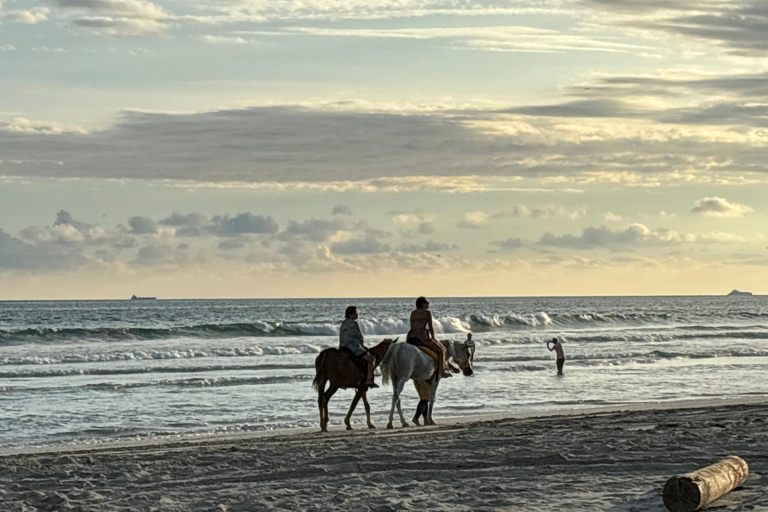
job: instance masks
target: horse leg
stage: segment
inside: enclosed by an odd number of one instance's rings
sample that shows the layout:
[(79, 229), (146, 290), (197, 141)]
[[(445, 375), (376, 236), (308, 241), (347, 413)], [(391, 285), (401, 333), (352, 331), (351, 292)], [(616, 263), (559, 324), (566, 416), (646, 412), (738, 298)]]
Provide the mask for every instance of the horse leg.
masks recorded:
[(398, 380), (393, 382), (393, 395), (391, 408), (389, 417), (389, 421), (387, 425), (387, 429), (393, 429), (393, 421), (395, 408), (398, 407), (399, 409), (399, 396), (405, 384)]
[(424, 415), (424, 424), (427, 425), (427, 407), (428, 401), (421, 399), (418, 404), (415, 415), (412, 420), (417, 426), (421, 426), (419, 420), (420, 416)]
[(335, 385), (331, 384), (328, 389), (323, 395), (324, 403), (324, 423), (325, 427), (324, 431), (327, 430), (327, 426), (329, 422), (328, 404), (331, 398), (339, 388)]
[(402, 411), (400, 398), (398, 396), (397, 405), (397, 409), (400, 419), (402, 427), (408, 427), (410, 426), (406, 421)]
[(318, 403), (320, 418), (320, 423), (321, 431), (324, 432), (327, 430), (326, 426), (324, 410), (325, 411), (324, 391), (326, 382), (320, 382), (318, 388)]
[(425, 426), (427, 423), (427, 406), (431, 391), (431, 385), (425, 381), (414, 381), (414, 387), (415, 387), (420, 399), (416, 409), (416, 413), (413, 420), (416, 425), (420, 425), (419, 419), (423, 414)]
[(361, 387), (362, 388), (358, 388), (354, 397), (347, 415), (344, 421), (346, 425), (346, 430), (353, 430), (350, 422), (352, 414), (356, 407), (361, 397), (364, 396), (365, 388)]
[(432, 415), (434, 402), (436, 397), (436, 393), (439, 381), (436, 381), (433, 385), (433, 387), (425, 416), (425, 423), (429, 425), (436, 425), (436, 422), (433, 420)]
[(376, 429), (375, 425), (371, 422), (371, 414), (370, 416), (371, 409), (368, 401), (367, 400), (367, 396), (366, 392), (363, 392), (362, 397), (365, 409), (367, 421), (368, 428), (371, 429)]

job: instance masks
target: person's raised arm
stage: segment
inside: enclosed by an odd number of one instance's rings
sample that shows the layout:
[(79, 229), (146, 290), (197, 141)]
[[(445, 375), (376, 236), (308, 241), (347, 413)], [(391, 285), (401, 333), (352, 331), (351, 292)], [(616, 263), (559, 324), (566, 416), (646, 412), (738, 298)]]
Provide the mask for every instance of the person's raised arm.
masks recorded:
[(548, 341), (546, 345), (549, 351), (553, 351), (554, 350), (554, 346), (550, 346), (550, 344), (554, 343), (552, 341)]

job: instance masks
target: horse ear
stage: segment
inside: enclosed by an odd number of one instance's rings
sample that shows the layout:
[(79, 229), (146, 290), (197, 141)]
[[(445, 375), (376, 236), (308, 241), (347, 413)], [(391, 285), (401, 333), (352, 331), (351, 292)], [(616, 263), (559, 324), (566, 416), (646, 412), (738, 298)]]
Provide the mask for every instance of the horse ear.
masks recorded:
[(393, 342), (394, 343), (395, 343), (399, 340), (399, 336), (395, 338)]

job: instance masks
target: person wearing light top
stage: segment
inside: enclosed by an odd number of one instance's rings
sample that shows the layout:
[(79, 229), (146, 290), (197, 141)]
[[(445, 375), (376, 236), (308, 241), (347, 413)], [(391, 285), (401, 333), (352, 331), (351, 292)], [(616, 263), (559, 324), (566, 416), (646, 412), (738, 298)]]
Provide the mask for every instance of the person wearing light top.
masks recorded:
[(547, 342), (547, 347), (549, 351), (555, 351), (557, 356), (556, 364), (558, 376), (563, 374), (563, 367), (565, 359), (563, 350), (562, 345), (557, 338), (553, 338), (552, 341)]
[(364, 360), (367, 366), (367, 378), (366, 385), (370, 388), (375, 388), (379, 387), (374, 381), (374, 374), (375, 358), (363, 345), (364, 339), (357, 321), (358, 315), (357, 306), (349, 306), (345, 312), (345, 318), (340, 327), (339, 349), (347, 351), (354, 359), (360, 359)]

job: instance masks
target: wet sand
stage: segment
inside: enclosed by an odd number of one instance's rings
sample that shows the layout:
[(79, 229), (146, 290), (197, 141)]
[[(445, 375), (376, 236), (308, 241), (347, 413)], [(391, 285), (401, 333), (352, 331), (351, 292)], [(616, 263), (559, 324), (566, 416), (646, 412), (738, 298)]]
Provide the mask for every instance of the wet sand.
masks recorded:
[(592, 411), (584, 414), (453, 422), (437, 427), (368, 431), (364, 426), (362, 413), (355, 417), (357, 431), (297, 432), (205, 438), (7, 454), (0, 457), (0, 510), (21, 511), (277, 511), (522, 510), (563, 510), (664, 511), (660, 493), (666, 479), (715, 462), (731, 453), (743, 457), (750, 466), (750, 475), (743, 487), (717, 502), (721, 510), (768, 510), (768, 424), (768, 403), (703, 406), (689, 403), (653, 409)]

